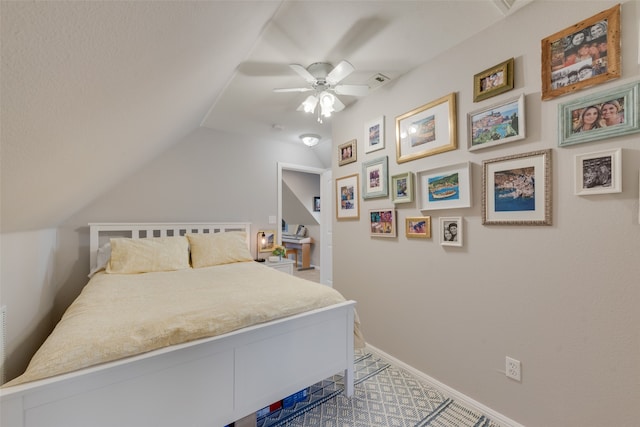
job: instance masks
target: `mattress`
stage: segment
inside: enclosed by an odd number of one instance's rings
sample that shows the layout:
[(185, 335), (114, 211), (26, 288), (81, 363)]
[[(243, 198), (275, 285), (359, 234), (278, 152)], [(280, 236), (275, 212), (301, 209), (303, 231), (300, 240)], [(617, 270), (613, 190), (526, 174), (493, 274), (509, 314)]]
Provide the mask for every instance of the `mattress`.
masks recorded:
[(94, 275), (78, 297), (67, 310), (53, 331), (33, 357), (25, 373), (2, 387), (8, 387), (73, 371), (185, 342), (219, 335), (268, 321), (343, 302), (345, 298), (333, 288), (289, 275), (254, 262), (239, 262), (211, 267), (139, 274), (109, 274), (102, 272)]

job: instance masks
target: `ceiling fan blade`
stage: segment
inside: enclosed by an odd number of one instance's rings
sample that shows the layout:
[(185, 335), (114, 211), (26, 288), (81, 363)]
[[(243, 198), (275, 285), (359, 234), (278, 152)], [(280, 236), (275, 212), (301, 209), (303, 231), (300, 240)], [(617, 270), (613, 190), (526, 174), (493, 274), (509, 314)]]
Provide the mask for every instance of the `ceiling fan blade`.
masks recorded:
[(343, 60), (327, 75), (326, 80), (329, 85), (335, 85), (352, 73), (355, 69), (352, 64), (345, 60)]
[(306, 68), (301, 65), (297, 64), (290, 64), (289, 66), (306, 81), (311, 84), (315, 83), (316, 79)]
[(334, 105), (333, 103), (334, 112), (338, 112), (342, 111), (345, 107), (345, 105), (340, 101), (338, 97), (334, 97)]
[(335, 94), (346, 95), (359, 96), (363, 96), (367, 95), (369, 91), (369, 87), (366, 85), (347, 85), (341, 84), (343, 85), (338, 85), (334, 87)]
[(273, 89), (273, 92), (305, 92), (313, 90), (312, 88), (277, 88)]

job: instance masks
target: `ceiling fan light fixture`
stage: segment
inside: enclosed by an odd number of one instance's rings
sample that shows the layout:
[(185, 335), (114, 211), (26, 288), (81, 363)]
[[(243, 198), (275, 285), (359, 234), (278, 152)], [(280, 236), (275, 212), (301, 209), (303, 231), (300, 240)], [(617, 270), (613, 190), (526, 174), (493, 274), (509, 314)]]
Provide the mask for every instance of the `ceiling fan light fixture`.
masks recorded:
[(317, 145), (320, 139), (320, 135), (314, 134), (303, 134), (299, 136), (301, 137), (300, 138), (304, 144), (310, 147)]
[(307, 98), (302, 104), (304, 112), (307, 113), (312, 113), (314, 112), (319, 100), (316, 96), (312, 95), (311, 95), (307, 97)]
[(325, 117), (330, 117), (331, 113), (335, 111), (334, 107), (335, 99), (334, 95), (324, 90), (319, 96), (320, 100), (321, 114)]

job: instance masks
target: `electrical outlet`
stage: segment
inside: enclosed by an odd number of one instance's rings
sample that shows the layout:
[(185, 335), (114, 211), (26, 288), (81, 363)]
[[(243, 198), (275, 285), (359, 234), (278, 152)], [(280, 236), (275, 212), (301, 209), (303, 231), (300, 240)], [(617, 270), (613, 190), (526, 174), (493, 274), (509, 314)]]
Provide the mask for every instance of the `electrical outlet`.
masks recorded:
[(506, 359), (506, 376), (517, 381), (521, 381), (521, 364), (518, 360), (511, 358), (507, 356)]

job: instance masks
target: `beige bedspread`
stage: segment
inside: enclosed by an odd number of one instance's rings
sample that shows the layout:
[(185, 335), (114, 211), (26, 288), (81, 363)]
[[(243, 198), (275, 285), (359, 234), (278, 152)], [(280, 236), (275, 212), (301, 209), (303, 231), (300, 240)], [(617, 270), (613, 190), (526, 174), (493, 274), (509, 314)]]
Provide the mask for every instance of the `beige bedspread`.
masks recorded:
[(129, 275), (99, 273), (93, 277), (67, 311), (55, 329), (32, 359), (25, 373), (4, 386), (11, 386), (138, 354), (171, 345), (221, 334), (252, 325), (345, 301), (344, 297), (332, 288), (294, 277), (253, 262), (242, 262), (205, 268)]

